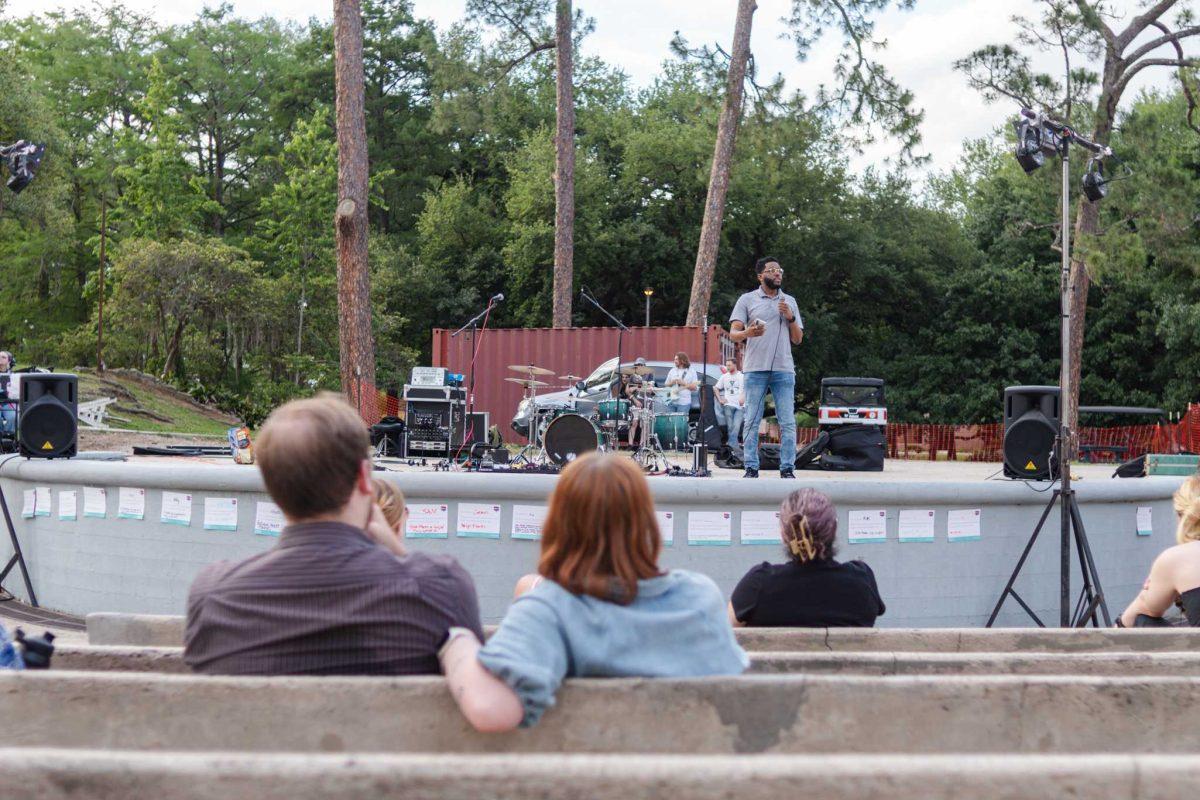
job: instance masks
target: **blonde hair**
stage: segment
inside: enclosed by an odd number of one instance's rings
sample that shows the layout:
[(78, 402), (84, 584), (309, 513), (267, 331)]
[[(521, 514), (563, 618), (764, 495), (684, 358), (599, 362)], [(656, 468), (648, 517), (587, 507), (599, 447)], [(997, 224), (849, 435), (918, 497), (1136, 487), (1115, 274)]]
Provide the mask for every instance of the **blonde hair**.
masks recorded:
[(1174, 495), (1174, 509), (1179, 518), (1176, 534), (1177, 542), (1181, 544), (1192, 541), (1200, 541), (1200, 473), (1188, 478), (1179, 488)]
[(396, 528), (402, 519), (405, 509), (406, 501), (402, 492), (394, 483), (377, 478), (372, 478), (372, 482), (375, 502), (380, 508), (389, 527)]

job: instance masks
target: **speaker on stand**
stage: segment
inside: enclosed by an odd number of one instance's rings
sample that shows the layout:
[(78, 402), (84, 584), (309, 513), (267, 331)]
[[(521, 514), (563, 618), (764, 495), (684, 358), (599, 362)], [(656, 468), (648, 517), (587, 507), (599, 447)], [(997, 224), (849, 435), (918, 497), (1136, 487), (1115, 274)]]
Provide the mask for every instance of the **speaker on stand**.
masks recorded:
[(1059, 468), (1054, 455), (1055, 443), (1060, 425), (1060, 410), (1061, 392), (1058, 386), (1011, 386), (1005, 388), (1003, 416), (1004, 427), (1003, 450), (1004, 473), (1005, 477), (1034, 480), (1052, 480), (1058, 476)]
[[(77, 376), (73, 374), (43, 373), (22, 373), (19, 383), (19, 394), (17, 432), (17, 447), (19, 454), (28, 458), (68, 458), (76, 456), (78, 439), (77, 420)], [(14, 552), (12, 557), (0, 572), (0, 585), (16, 566), (20, 568), (31, 605), (39, 606), (5, 496), (0, 491), (0, 506)]]

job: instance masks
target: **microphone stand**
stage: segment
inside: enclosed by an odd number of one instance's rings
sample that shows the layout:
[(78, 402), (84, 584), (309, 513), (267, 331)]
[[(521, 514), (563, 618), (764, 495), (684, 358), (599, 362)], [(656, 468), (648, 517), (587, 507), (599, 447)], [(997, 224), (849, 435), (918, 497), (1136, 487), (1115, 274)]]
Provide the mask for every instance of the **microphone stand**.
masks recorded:
[(693, 475), (700, 477), (708, 477), (710, 473), (708, 466), (708, 455), (706, 435), (704, 427), (705, 411), (705, 394), (707, 371), (708, 316), (704, 315), (701, 329), (702, 335), (702, 371), (699, 383), (700, 400), (699, 405), (699, 416), (697, 424), (697, 441), (693, 454)]
[[(620, 374), (623, 352), (623, 335), (629, 328), (600, 304), (588, 291), (585, 287), (581, 287), (580, 293), (581, 297), (589, 302), (612, 321), (618, 327), (617, 363), (615, 373), (617, 377), (618, 385), (620, 387)], [(619, 393), (617, 398), (621, 399)]]
[[(461, 327), (451, 334), (451, 338), (457, 337), (462, 332), (470, 328), (471, 355), (467, 393), (467, 407), (462, 422), (462, 433), (460, 446), (455, 456), (454, 461), (468, 443), (468, 436), (473, 432), (470, 422), (474, 410), (475, 391), (475, 364), (477, 353), (477, 333), (479, 320), (484, 319), (484, 330), (486, 330), (486, 319), (495, 305), (494, 298), (489, 298), (487, 305), (483, 311), (473, 317)], [(453, 418), (451, 418), (451, 427), (453, 436)]]

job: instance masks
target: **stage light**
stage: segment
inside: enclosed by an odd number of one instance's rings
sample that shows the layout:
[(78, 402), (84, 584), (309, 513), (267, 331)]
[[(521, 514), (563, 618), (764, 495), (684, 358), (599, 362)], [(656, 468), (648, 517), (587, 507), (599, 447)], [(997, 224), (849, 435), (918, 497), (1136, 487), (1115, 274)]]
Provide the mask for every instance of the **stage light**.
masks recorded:
[(1017, 145), (1015, 153), (1017, 160), (1027, 174), (1032, 172), (1042, 166), (1045, 162), (1045, 155), (1043, 151), (1042, 134), (1041, 129), (1029, 120), (1021, 118), (1014, 122), (1017, 136)]
[(4, 158), (11, 176), (7, 183), (8, 188), (15, 193), (19, 193), (31, 183), (34, 178), (45, 150), (45, 145), (20, 140), (12, 144), (0, 146), (0, 158)]
[(1103, 173), (1103, 161), (1093, 158), (1089, 163), (1087, 170), (1082, 179), (1082, 188), (1087, 199), (1092, 202), (1098, 202), (1106, 196), (1108, 189), (1108, 182)]

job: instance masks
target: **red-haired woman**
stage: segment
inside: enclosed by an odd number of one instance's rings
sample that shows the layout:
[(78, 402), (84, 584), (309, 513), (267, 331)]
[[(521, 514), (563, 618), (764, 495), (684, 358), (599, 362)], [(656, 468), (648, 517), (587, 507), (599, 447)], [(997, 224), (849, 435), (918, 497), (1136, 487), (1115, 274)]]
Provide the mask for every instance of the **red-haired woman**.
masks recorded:
[(840, 563), (834, 559), (837, 524), (836, 509), (828, 496), (812, 488), (794, 491), (783, 501), (780, 511), (781, 536), (788, 559), (787, 563), (775, 565), (765, 562), (751, 569), (741, 580), (733, 592), (728, 611), (731, 622), (736, 626), (815, 627), (870, 627), (885, 610), (872, 570), (866, 563), (858, 560)]
[(440, 657), (452, 694), (468, 721), (480, 731), (503, 731), (534, 724), (554, 702), (555, 693), (566, 676), (656, 676), (665, 677), (740, 674), (748, 665), (748, 658), (735, 639), (724, 610), (724, 599), (709, 577), (682, 570), (663, 571), (657, 564), (662, 544), (649, 487), (641, 471), (629, 459), (610, 454), (588, 454), (565, 468), (551, 497), (543, 532), (538, 574), (544, 579), (515, 601), (495, 634), (483, 648), (471, 632), (452, 628)]

